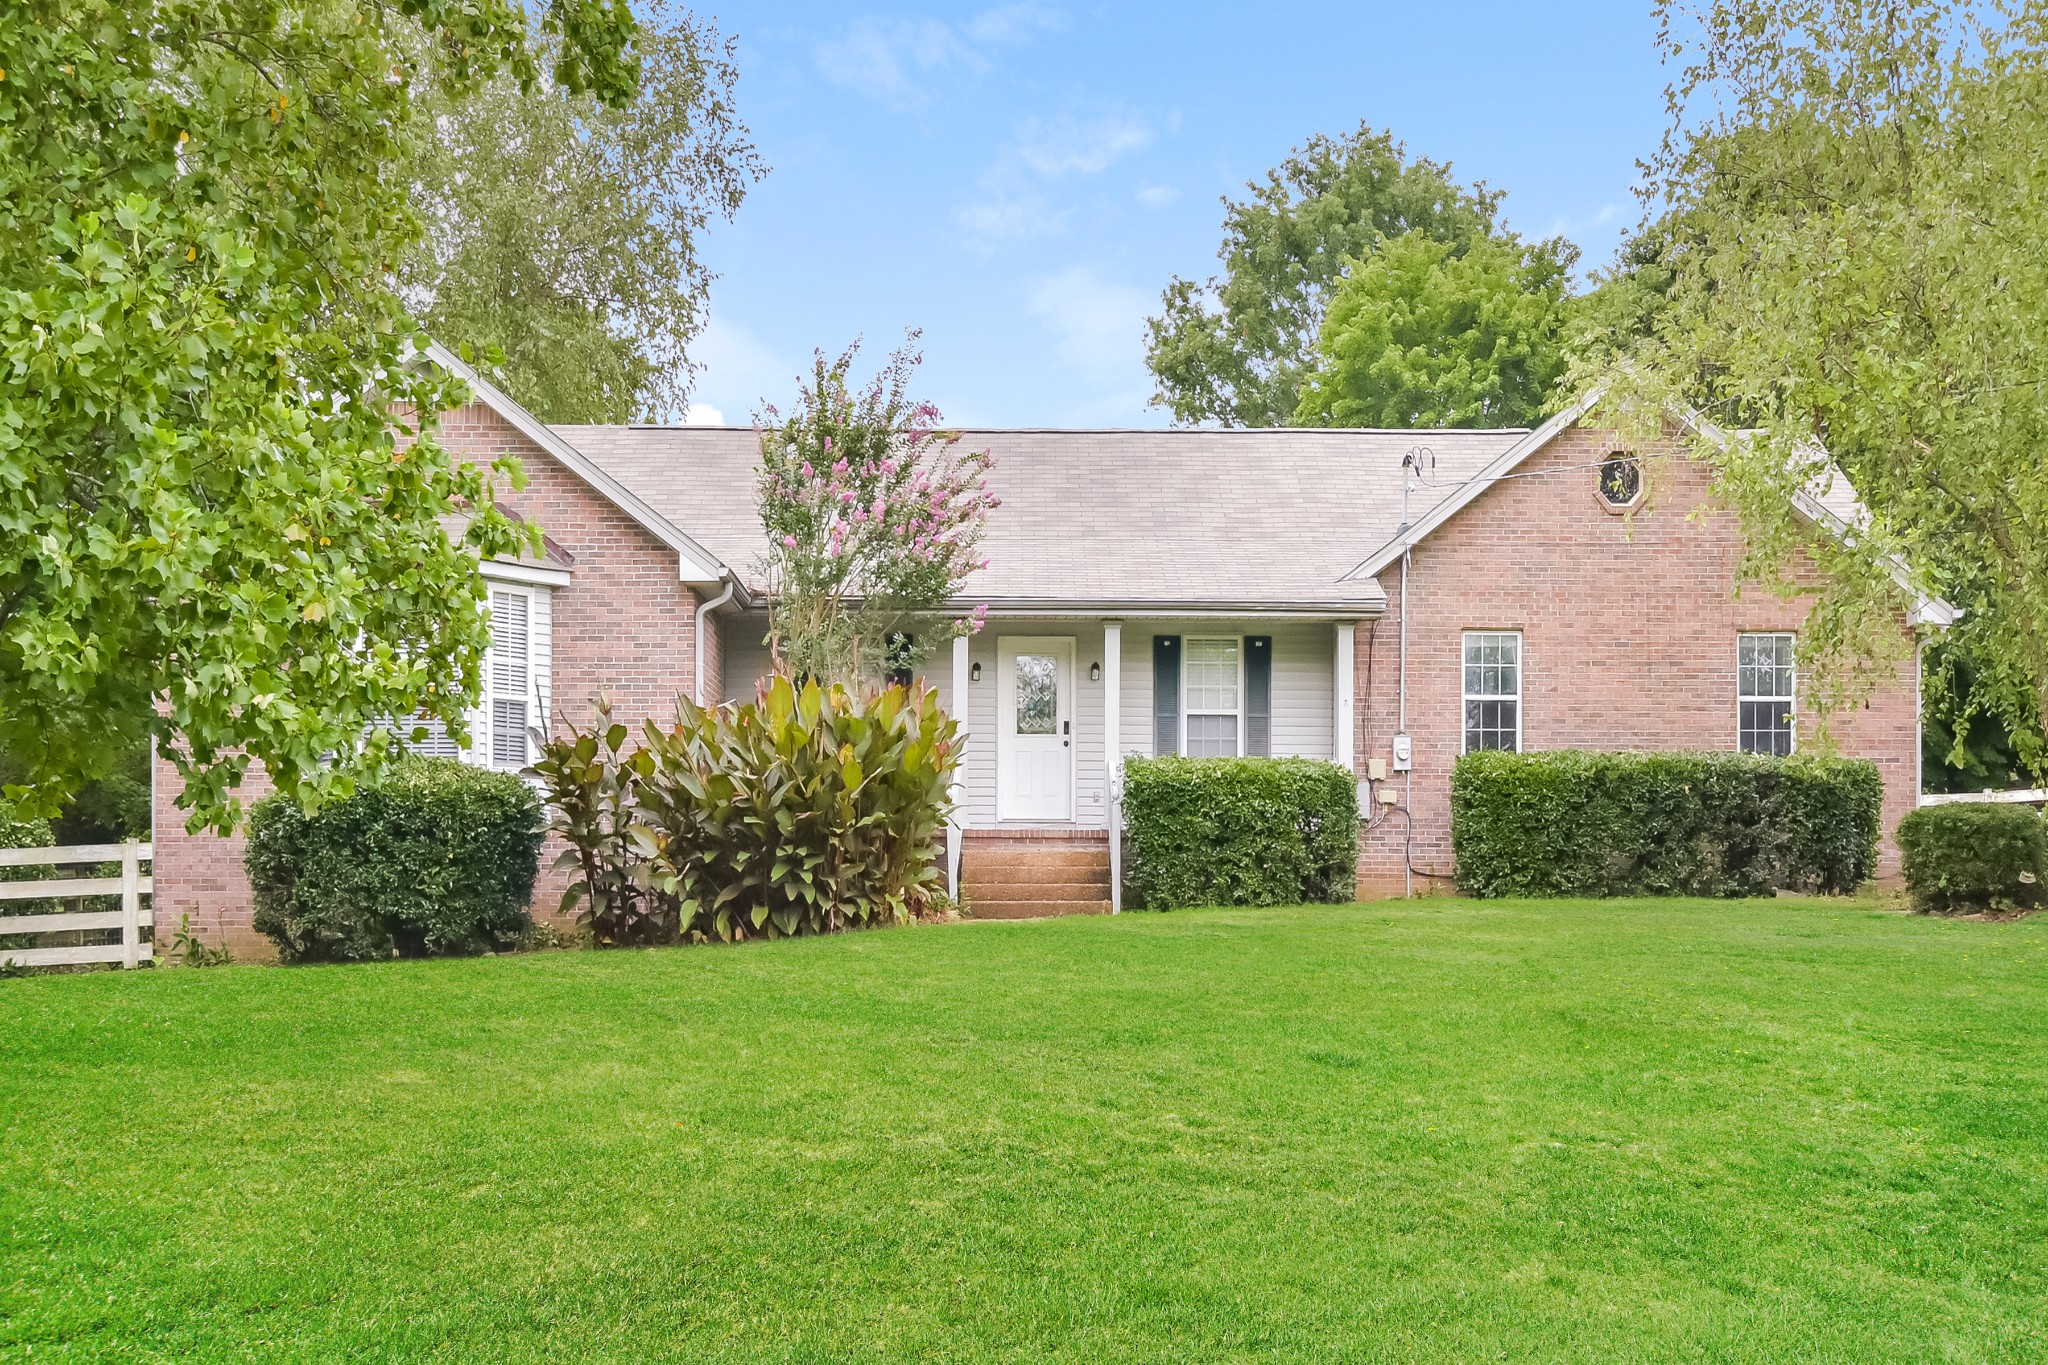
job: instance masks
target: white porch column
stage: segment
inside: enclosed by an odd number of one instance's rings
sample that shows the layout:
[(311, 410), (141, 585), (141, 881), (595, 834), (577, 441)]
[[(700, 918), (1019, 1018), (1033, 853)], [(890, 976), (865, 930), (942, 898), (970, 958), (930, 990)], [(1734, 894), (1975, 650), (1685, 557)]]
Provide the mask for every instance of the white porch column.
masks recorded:
[(959, 754), (951, 790), (952, 810), (948, 822), (948, 893), (957, 900), (959, 893), (963, 829), (961, 807), (965, 794), (964, 776), (969, 746), (970, 686), (969, 637), (963, 634), (955, 637), (953, 644), (951, 697), (953, 716), (959, 728)]
[(1110, 869), (1112, 914), (1121, 913), (1121, 812), (1122, 762), (1120, 728), (1121, 674), (1121, 621), (1107, 621), (1104, 626), (1103, 667), (1104, 704), (1104, 748), (1106, 803)]
[(1339, 622), (1335, 628), (1333, 752), (1333, 760), (1349, 770), (1356, 771), (1355, 735), (1355, 712), (1356, 698), (1354, 682), (1355, 647), (1355, 625), (1351, 622)]

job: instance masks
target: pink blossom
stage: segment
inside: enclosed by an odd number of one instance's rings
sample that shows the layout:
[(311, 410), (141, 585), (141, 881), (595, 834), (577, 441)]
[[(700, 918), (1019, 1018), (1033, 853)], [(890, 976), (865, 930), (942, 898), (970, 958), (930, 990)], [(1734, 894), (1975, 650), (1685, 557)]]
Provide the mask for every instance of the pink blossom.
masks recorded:
[(785, 535), (783, 538), (783, 543), (787, 548), (794, 549), (798, 546), (798, 541), (794, 535)]

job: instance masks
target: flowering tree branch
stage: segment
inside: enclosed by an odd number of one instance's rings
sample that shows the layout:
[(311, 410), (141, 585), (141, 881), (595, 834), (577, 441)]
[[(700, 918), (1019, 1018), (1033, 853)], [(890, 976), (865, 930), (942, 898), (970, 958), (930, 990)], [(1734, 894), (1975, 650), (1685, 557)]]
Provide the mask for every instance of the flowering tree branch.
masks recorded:
[[(859, 343), (832, 360), (817, 352), (812, 377), (802, 385), (795, 410), (786, 417), (770, 404), (755, 418), (763, 455), (757, 502), (770, 544), (764, 567), (773, 595), (770, 640), (778, 672), (848, 683), (906, 664), (931, 647), (930, 629), (915, 650), (901, 644), (920, 625), (942, 615), (973, 571), (986, 566), (978, 551), (987, 516), (1000, 502), (987, 489), (989, 453), (959, 451), (957, 434), (942, 430), (935, 405), (909, 398), (909, 385), (920, 359), (914, 331), (870, 384), (856, 393), (847, 383)], [(987, 609), (981, 606), (953, 620), (948, 635), (979, 631)]]

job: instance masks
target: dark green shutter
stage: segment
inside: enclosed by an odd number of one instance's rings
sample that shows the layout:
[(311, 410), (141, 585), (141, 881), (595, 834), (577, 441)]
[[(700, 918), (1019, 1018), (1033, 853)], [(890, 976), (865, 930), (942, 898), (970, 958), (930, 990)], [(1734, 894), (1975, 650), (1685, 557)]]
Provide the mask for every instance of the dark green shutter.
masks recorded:
[(1154, 700), (1154, 756), (1169, 756), (1179, 754), (1180, 715), (1181, 637), (1174, 635), (1156, 635), (1153, 642)]
[(1248, 636), (1245, 641), (1246, 710), (1245, 721), (1246, 751), (1248, 756), (1269, 756), (1271, 751), (1272, 705), (1272, 637)]

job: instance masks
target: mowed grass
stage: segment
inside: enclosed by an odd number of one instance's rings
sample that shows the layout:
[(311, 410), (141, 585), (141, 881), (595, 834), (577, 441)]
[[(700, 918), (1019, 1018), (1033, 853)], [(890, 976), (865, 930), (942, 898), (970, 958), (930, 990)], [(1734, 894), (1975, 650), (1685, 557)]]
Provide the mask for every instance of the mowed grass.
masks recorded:
[(187, 970), (0, 981), (0, 1359), (185, 1360), (1992, 1360), (2048, 1357), (2048, 923), (1945, 923), (1828, 902), (1486, 903), (1441, 901), (919, 928), (746, 948), (563, 954), (343, 968)]

